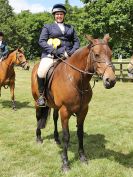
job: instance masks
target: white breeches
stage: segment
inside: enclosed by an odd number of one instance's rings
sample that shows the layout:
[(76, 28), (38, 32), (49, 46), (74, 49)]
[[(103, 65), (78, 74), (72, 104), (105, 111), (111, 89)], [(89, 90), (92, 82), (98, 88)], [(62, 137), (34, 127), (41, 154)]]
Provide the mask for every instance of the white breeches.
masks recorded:
[(37, 73), (40, 78), (45, 78), (46, 76), (46, 74), (50, 67), (54, 62), (55, 62), (57, 61), (52, 58), (46, 57), (44, 58), (42, 58), (39, 65)]

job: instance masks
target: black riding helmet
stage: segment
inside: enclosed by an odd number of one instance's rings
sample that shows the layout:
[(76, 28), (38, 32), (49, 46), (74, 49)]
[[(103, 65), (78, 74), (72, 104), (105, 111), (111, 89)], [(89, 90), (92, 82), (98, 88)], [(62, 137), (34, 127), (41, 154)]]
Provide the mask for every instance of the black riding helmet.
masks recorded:
[(2, 32), (0, 32), (0, 36), (4, 36), (4, 33)]
[(66, 7), (62, 4), (55, 4), (52, 9), (52, 14), (56, 13), (57, 12), (63, 12), (65, 15), (67, 12)]

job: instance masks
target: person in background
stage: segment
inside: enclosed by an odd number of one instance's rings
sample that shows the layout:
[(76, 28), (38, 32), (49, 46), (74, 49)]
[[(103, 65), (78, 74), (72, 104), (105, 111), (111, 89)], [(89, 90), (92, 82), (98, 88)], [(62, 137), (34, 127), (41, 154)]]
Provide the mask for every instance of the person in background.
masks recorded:
[(3, 40), (4, 38), (4, 33), (2, 32), (0, 32), (0, 62), (6, 58), (8, 54), (8, 48), (7, 43)]
[(65, 57), (65, 58), (69, 57), (80, 47), (80, 43), (76, 33), (74, 29), (71, 25), (67, 24), (64, 23), (66, 13), (68, 12), (63, 4), (57, 4), (52, 7), (52, 12), (54, 19), (54, 23), (50, 24), (45, 24), (40, 35), (39, 42), (40, 47), (41, 45), (42, 50), (42, 54), (40, 63), (38, 68), (37, 75), (38, 86), (39, 94), (39, 98), (37, 101), (38, 106), (46, 106), (46, 100), (44, 97), (45, 83), (44, 85), (45, 81), (46, 74), (51, 65), (60, 57)]

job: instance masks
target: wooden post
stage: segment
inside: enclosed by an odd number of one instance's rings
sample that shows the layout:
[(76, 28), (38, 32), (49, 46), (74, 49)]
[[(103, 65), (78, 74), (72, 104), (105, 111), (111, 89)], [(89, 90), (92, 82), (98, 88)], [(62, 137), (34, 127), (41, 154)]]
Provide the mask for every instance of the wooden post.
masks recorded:
[[(124, 65), (127, 65), (129, 63), (129, 61), (114, 61), (112, 62), (114, 65), (117, 65), (118, 67), (117, 67), (117, 71), (119, 71), (119, 75), (117, 75), (120, 81), (123, 81), (126, 78), (126, 79), (131, 79), (127, 77), (124, 77), (124, 71), (126, 71), (126, 69), (124, 69)], [(118, 65), (119, 65), (119, 66)]]
[(123, 81), (123, 67), (122, 62), (118, 63), (120, 64), (120, 81)]

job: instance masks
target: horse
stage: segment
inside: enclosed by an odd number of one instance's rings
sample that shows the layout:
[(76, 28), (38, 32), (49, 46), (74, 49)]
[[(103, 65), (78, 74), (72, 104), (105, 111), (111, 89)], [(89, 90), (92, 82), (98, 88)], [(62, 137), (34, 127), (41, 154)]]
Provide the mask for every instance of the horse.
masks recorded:
[(107, 33), (102, 39), (96, 39), (89, 35), (86, 35), (86, 37), (90, 43), (90, 44), (79, 49), (70, 57), (65, 60), (59, 59), (61, 61), (54, 70), (54, 72), (50, 87), (49, 88), (49, 93), (47, 96), (48, 106), (44, 107), (39, 107), (37, 104), (37, 100), (39, 96), (37, 80), (37, 75), (38, 63), (33, 67), (31, 79), (31, 85), (32, 93), (35, 103), (37, 124), (36, 135), (36, 141), (42, 143), (41, 133), (41, 129), (45, 128), (48, 116), (49, 110), (50, 108), (54, 108), (54, 123), (55, 127), (54, 132), (54, 138), (57, 143), (60, 143), (59, 138), (57, 126), (58, 114), (59, 110), (61, 120), (63, 136), (63, 151), (61, 156), (62, 160), (62, 169), (65, 173), (70, 169), (68, 157), (68, 147), (70, 138), (69, 127), (69, 119), (71, 115), (75, 115), (77, 119), (77, 133), (79, 146), (78, 150), (80, 161), (87, 163), (87, 158), (85, 155), (83, 143), (84, 125), (84, 121), (88, 111), (89, 106), (92, 96), (92, 89), (90, 83), (93, 74), (97, 74), (98, 76), (102, 78), (104, 86), (107, 90), (115, 86), (116, 80), (115, 73), (113, 65), (111, 61), (112, 56), (112, 52), (109, 47), (108, 42), (110, 38)]
[(133, 78), (133, 55), (132, 55), (129, 63), (127, 68), (128, 74), (129, 77)]
[(29, 70), (29, 65), (22, 50), (21, 49), (17, 49), (13, 51), (8, 54), (7, 58), (2, 61), (1, 63), (0, 61), (0, 97), (1, 95), (1, 87), (3, 86), (4, 88), (8, 88), (9, 85), (10, 89), (12, 105), (13, 110), (16, 110), (15, 98), (14, 94), (15, 84), (15, 76), (14, 65), (16, 65), (20, 66), (26, 70)]

